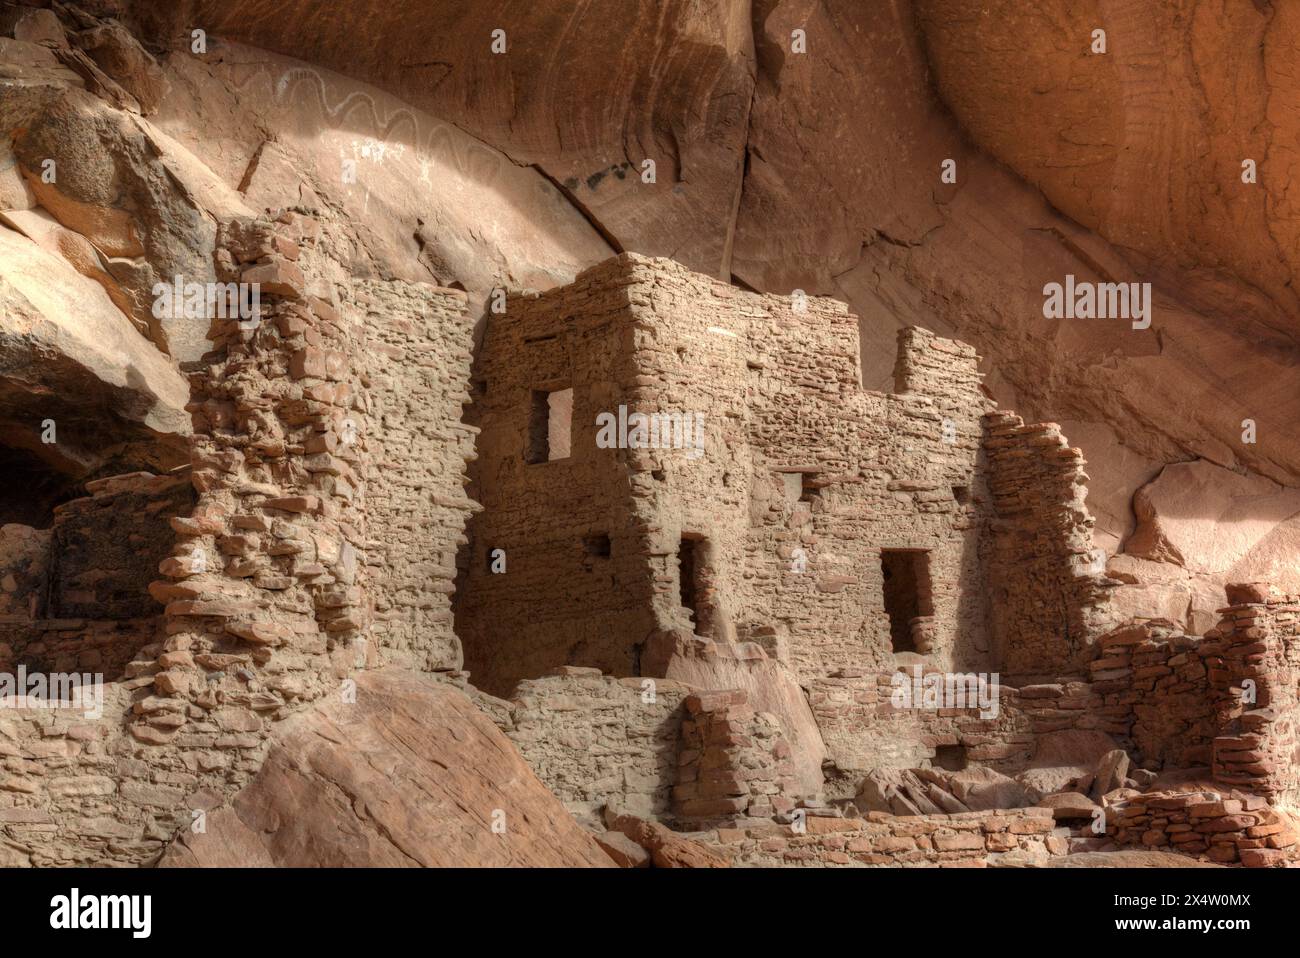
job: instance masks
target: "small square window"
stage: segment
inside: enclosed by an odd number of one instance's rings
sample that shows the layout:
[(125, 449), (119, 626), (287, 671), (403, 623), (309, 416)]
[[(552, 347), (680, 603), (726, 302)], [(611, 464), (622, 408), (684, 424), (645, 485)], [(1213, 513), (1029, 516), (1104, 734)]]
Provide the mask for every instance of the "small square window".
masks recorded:
[(949, 771), (961, 771), (966, 769), (968, 765), (968, 760), (965, 746), (958, 744), (953, 745), (941, 745), (936, 747), (936, 753), (931, 763), (933, 767)]

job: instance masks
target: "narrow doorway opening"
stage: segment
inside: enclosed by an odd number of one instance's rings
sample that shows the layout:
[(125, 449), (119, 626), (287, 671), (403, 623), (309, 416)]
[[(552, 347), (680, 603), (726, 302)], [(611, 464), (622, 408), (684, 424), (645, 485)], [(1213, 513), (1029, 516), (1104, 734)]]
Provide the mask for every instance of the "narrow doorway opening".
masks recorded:
[(894, 652), (918, 652), (912, 624), (915, 618), (933, 615), (931, 596), (929, 565), (929, 553), (921, 550), (882, 550), (881, 559), (884, 603), (890, 626), (891, 645)]
[(682, 607), (688, 614), (696, 635), (708, 635), (711, 627), (711, 618), (706, 597), (708, 593), (709, 567), (709, 541), (702, 534), (684, 532), (681, 536), (678, 552), (679, 598)]

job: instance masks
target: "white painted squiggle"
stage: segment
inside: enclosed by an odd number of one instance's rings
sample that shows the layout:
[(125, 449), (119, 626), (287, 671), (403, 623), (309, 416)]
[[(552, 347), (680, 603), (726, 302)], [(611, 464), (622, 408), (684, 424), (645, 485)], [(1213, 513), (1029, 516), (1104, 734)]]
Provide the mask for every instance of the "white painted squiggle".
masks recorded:
[[(233, 63), (227, 66), (232, 72), (230, 84), (234, 92), (242, 93), (259, 81), (267, 82), (273, 92), (273, 101), (292, 113), (294, 105), (305, 105), (312, 101), (332, 124), (337, 126), (360, 110), (368, 113), (370, 125), (381, 145), (393, 141), (395, 132), (405, 125), (410, 126), (410, 139), (422, 171), (421, 180), (427, 181), (429, 158), (435, 157), (451, 164), (456, 170), (485, 184), (492, 182), (509, 162), (503, 155), (460, 130), (429, 116), (421, 117), (405, 106), (386, 111), (369, 92), (358, 90), (350, 91), (335, 103), (331, 103), (327, 81), (318, 71), (309, 67), (299, 66), (288, 68), (276, 77), (266, 63), (244, 64)], [(298, 93), (305, 85), (306, 93)]]

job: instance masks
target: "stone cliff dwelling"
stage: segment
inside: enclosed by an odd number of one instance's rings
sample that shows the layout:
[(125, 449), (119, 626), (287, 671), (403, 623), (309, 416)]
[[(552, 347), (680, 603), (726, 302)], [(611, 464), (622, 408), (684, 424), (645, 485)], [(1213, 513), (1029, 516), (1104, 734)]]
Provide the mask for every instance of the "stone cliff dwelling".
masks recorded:
[[(735, 273), (611, 246), (548, 177), (364, 84), (231, 42), (206, 59), (139, 39), (95, 5), (0, 4), (0, 268), (1, 463), (19, 479), (0, 495), (0, 675), (89, 675), (101, 708), (46, 707), (0, 681), (0, 865), (1047, 865), (1087, 854), (1271, 868), (1300, 861), (1300, 604), (1274, 545), (1196, 569), (1164, 498), (1178, 472), (1142, 478), (1141, 495), (1092, 469), (1031, 388), (1036, 372), (1008, 374), (965, 340), (1001, 342), (975, 325), (886, 321), (843, 296), (756, 292)], [(259, 319), (150, 317), (146, 289), (169, 276), (259, 286)], [(436, 161), (446, 182), (484, 177), (496, 248), (460, 209), (413, 212), (410, 185)], [(278, 133), (245, 148), (214, 103), (235, 105)], [(303, 144), (361, 159), (370, 182), (357, 189)], [(75, 166), (90, 145), (117, 159), (110, 191)], [(385, 154), (356, 136), (382, 114)], [(38, 173), (48, 153), (67, 173), (49, 184)], [(1013, 382), (1036, 415), (1005, 409)], [(1161, 469), (1218, 469), (1169, 455)], [(187, 111), (208, 117), (216, 134), (197, 133)], [(1290, 502), (1278, 487), (1245, 501)]]
[[(973, 349), (911, 327), (900, 335), (893, 393), (869, 392), (860, 383), (858, 321), (841, 303), (814, 299), (804, 308), (709, 281), (669, 262), (622, 256), (582, 274), (572, 286), (510, 300), (505, 314), (490, 317), (475, 372), (478, 457), (471, 469), (471, 496), (484, 507), (473, 519), (457, 590), (457, 627), (476, 686), (504, 694), (518, 681), (563, 665), (594, 667), (615, 676), (656, 675), (676, 633), (734, 646), (752, 642), (806, 684), (847, 669), (880, 672), (913, 662), (938, 670), (996, 671), (1019, 678), (1070, 669), (1105, 621), (1105, 581), (1094, 573), (1078, 457), (1052, 432), (997, 413), (982, 391)], [(597, 419), (622, 408), (622, 417), (688, 417), (703, 423), (703, 449), (663, 440), (653, 448), (599, 448)], [(565, 456), (533, 454), (559, 425)], [(505, 574), (492, 571), (491, 552), (505, 552)], [(548, 397), (566, 395), (561, 422)]]

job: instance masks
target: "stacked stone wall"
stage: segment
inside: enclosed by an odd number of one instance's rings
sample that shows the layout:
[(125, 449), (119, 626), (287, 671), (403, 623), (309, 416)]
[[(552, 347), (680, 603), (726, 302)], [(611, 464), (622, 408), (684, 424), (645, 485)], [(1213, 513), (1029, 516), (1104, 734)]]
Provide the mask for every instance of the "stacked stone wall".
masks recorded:
[(1081, 451), (1070, 446), (1055, 423), (1026, 424), (1015, 414), (998, 411), (986, 415), (984, 447), (988, 458), (988, 483), (995, 515), (985, 556), (993, 626), (1000, 645), (998, 658), (1009, 681), (1020, 684), (1080, 670), (1092, 656), (1094, 640), (1113, 623), (1109, 595), (1115, 583), (1102, 574), (1104, 554), (1093, 548), (1093, 520), (1085, 504), (1087, 478)]
[(1300, 839), (1293, 819), (1285, 813), (1270, 807), (1264, 797), (1239, 792), (1187, 791), (1181, 792), (1159, 791), (1141, 794), (1115, 804), (1107, 813), (1107, 834), (1116, 844), (1174, 851), (1221, 864), (1238, 864), (1249, 867), (1280, 866), (1300, 858)]
[(673, 813), (678, 824), (719, 819), (754, 818), (766, 819), (793, 810), (794, 779), (790, 748), (774, 715), (754, 711), (744, 690), (697, 692), (685, 700), (687, 716), (682, 723), (673, 801)]
[(563, 666), (549, 675), (519, 683), (514, 700), (491, 703), (488, 709), (547, 787), (583, 822), (598, 823), (603, 807), (612, 802), (633, 815), (662, 819), (670, 817), (673, 787), (677, 784), (681, 729), (689, 688), (670, 680), (604, 677), (597, 669)]
[(896, 817), (872, 812), (864, 819), (808, 817), (802, 825), (763, 824), (721, 829), (694, 836), (737, 867), (984, 867), (1004, 857), (1008, 864), (1045, 864), (1051, 857), (1067, 853), (1067, 838), (1057, 834), (1050, 810), (1034, 808), (940, 815)]
[(1223, 680), (1231, 698), (1220, 710), (1221, 734), (1213, 740), (1213, 766), (1215, 781), (1261, 794), (1275, 802), (1294, 807), (1300, 798), (1300, 688), (1300, 597), (1272, 597), (1259, 590), (1229, 586), (1229, 598), (1235, 603), (1227, 609), (1220, 629), (1225, 645), (1223, 655)]

